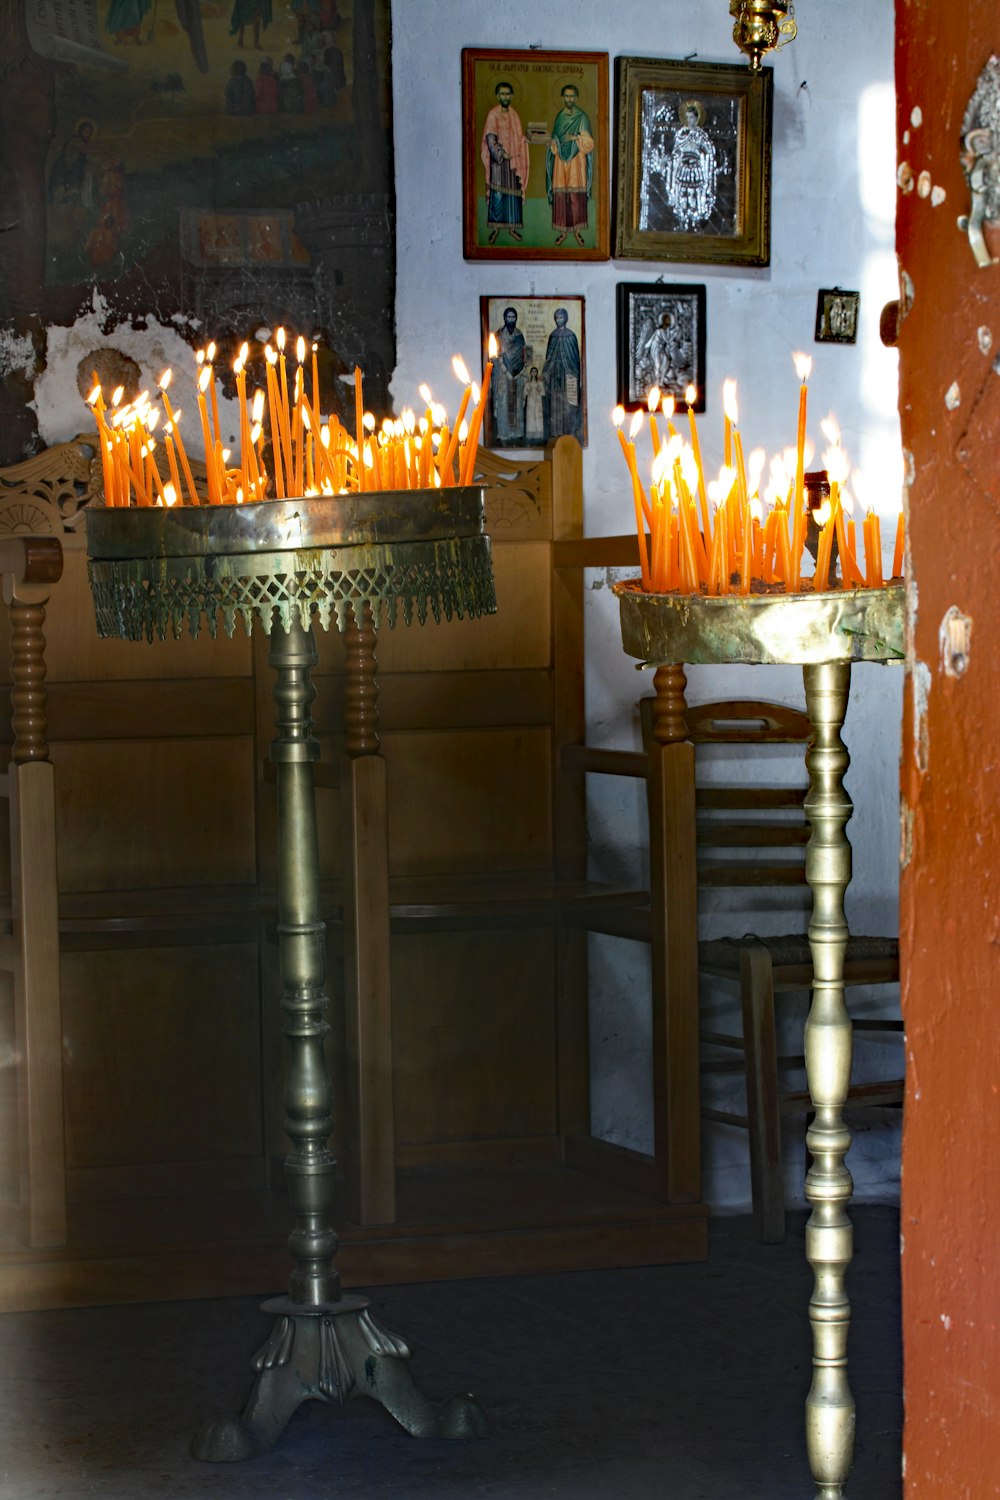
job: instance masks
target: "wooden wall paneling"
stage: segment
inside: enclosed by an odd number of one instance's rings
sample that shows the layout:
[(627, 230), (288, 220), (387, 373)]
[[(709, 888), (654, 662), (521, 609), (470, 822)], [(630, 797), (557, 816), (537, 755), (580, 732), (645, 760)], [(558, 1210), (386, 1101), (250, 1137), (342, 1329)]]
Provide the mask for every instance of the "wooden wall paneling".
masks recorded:
[[(556, 1040), (552, 999), (553, 937), (550, 928), (518, 932), (514, 942), (510, 931), (463, 931), (393, 937), (395, 1104), (397, 1138), (412, 1163), (421, 1156), (417, 1148), (464, 1141), (471, 1155), (479, 1141), (549, 1138), (555, 1144), (557, 1121), (553, 1084), (556, 1059)], [(433, 1148), (423, 1155), (424, 1162), (436, 1160)]]
[(260, 1004), (255, 943), (170, 949), (104, 950), (64, 955), (62, 969), (68, 1169), (78, 1176), (88, 1169), (262, 1157)]
[(256, 884), (254, 821), (254, 745), (250, 738), (52, 742), (57, 789), (57, 829), (61, 889), (66, 892)]

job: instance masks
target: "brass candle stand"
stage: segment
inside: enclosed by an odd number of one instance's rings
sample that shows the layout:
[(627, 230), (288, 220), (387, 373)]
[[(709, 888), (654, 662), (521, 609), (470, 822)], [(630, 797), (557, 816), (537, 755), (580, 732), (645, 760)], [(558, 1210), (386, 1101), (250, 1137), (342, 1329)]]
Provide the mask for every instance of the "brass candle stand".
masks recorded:
[[(648, 593), (627, 582), (617, 585), (624, 652), (656, 667), (653, 733), (661, 754), (691, 754), (684, 717), (685, 664), (801, 664), (812, 734), (806, 753), (809, 787), (804, 805), (811, 831), (806, 853), (806, 877), (813, 901), (809, 935), (814, 974), (811, 1006), (805, 1026), (806, 1077), (814, 1116), (805, 1141), (813, 1160), (804, 1188), (812, 1210), (806, 1233), (806, 1255), (815, 1276), (809, 1312), (813, 1336), (813, 1378), (806, 1404), (806, 1443), (817, 1500), (841, 1500), (853, 1462), (856, 1413), (846, 1370), (850, 1307), (845, 1283), (854, 1248), (848, 1209), (854, 1185), (845, 1161), (851, 1138), (843, 1116), (851, 1072), (852, 1028), (844, 997), (844, 955), (848, 934), (844, 902), (851, 875), (851, 847), (845, 829), (854, 808), (843, 784), (850, 760), (841, 736), (847, 710), (852, 661), (895, 662), (903, 659), (903, 584), (881, 589), (781, 595), (707, 597)], [(680, 824), (693, 832), (694, 808), (681, 809)]]
[(495, 609), (489, 539), (484, 535), (482, 490), (457, 487), (227, 506), (93, 510), (86, 515), (89, 568), (99, 636), (141, 640), (223, 627), (231, 635), (238, 617), (249, 633), (255, 621), (269, 635), (277, 734), (270, 750), (277, 784), (279, 957), (288, 1059), (285, 1088), (286, 1129), (292, 1148), (284, 1166), (295, 1223), (288, 1242), (294, 1262), (287, 1293), (262, 1304), (276, 1319), (270, 1339), (252, 1360), (255, 1378), (243, 1415), (209, 1420), (193, 1441), (194, 1456), (212, 1462), (251, 1458), (274, 1445), (297, 1407), (309, 1398), (342, 1404), (351, 1396), (370, 1395), (413, 1435), (471, 1439), (485, 1434), (487, 1418), (476, 1398), (463, 1394), (437, 1406), (419, 1392), (410, 1373), (406, 1343), (375, 1323), (364, 1297), (344, 1294), (334, 1260), (339, 1243), (332, 1222), (335, 1159), (331, 1151), (332, 1087), (323, 1053), (329, 1030), (313, 768), (320, 747), (311, 733), (312, 669), (318, 658), (311, 622), (346, 632), (352, 678), (375, 683), (374, 632), (380, 623), (483, 615)]

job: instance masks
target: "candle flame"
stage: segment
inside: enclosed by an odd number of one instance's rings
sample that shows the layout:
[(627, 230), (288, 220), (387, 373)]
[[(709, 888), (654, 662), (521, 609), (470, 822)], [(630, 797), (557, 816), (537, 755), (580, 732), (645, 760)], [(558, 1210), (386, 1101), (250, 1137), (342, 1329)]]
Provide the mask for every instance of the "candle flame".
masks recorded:
[(690, 384), (686, 387), (685, 394), (685, 402), (689, 407), (693, 407), (696, 403), (698, 393), (697, 388), (694, 384)]
[(300, 364), (304, 362), (306, 353), (306, 346), (304, 337), (300, 335), (297, 340), (296, 347), (296, 356), (297, 360)]
[(252, 421), (255, 423), (262, 423), (265, 404), (265, 394), (263, 390), (259, 388), (253, 394), (251, 409)]
[(163, 496), (166, 506), (171, 508), (177, 501), (177, 496), (176, 491), (172, 483), (169, 482), (164, 485)]
[(802, 383), (807, 382), (811, 373), (813, 361), (812, 357), (800, 352), (795, 352), (792, 356), (797, 375)]
[(652, 477), (654, 485), (659, 485), (665, 474), (669, 473), (670, 461), (666, 447), (664, 447), (655, 455), (652, 466)]
[(490, 361), (497, 358), (499, 351), (498, 341), (495, 334), (490, 332), (488, 342), (488, 353)]
[(462, 444), (467, 440), (469, 433), (469, 427), (467, 422), (463, 420), (459, 429), (459, 439)]
[(676, 403), (675, 396), (670, 391), (661, 397), (661, 409), (668, 422), (673, 416), (675, 411)]
[(250, 438), (252, 446), (256, 446), (260, 440), (262, 433), (262, 424), (258, 421), (251, 426)]
[(269, 365), (274, 366), (278, 363), (278, 355), (271, 345), (267, 344), (265, 347), (265, 357)]
[(850, 470), (846, 455), (840, 446), (832, 446), (823, 452), (823, 463), (828, 473), (831, 482), (842, 484), (847, 480)]
[(698, 461), (690, 444), (684, 444), (680, 456), (680, 465), (683, 478), (690, 492), (694, 494), (698, 488), (699, 476)]
[(452, 364), (453, 370), (458, 380), (463, 384), (467, 386), (472, 382), (466, 364), (460, 355), (454, 355), (452, 358)]
[(683, 448), (683, 441), (678, 433), (669, 438), (668, 442), (661, 451), (665, 454), (669, 463), (672, 467), (675, 462), (679, 461)]
[(479, 384), (474, 381), (471, 384), (471, 398), (473, 406), (478, 406), (481, 398), (481, 390)]
[(94, 405), (101, 396), (101, 387), (99, 383), (93, 388), (86, 399), (87, 405)]
[(211, 379), (211, 370), (207, 365), (202, 368), (198, 378), (198, 387), (200, 392), (204, 393), (207, 389)]
[(300, 409), (301, 420), (307, 432), (311, 432), (312, 428), (312, 420), (310, 415), (308, 406), (303, 402)]
[(749, 500), (749, 509), (752, 520), (757, 522), (758, 526), (763, 520), (763, 506), (759, 497), (755, 495)]
[(286, 336), (284, 327), (279, 327), (275, 336), (275, 340), (279, 351), (283, 352), (285, 348)]
[(432, 394), (429, 386), (425, 383), (421, 383), (418, 388), (418, 392), (425, 406), (431, 406), (432, 402)]
[(625, 413), (625, 408), (621, 405), (616, 405), (612, 413), (612, 418), (613, 424), (617, 427), (621, 427), (624, 421)]
[(119, 385), (112, 393), (111, 403), (112, 407), (118, 408), (124, 394), (124, 385)]
[(249, 358), (249, 343), (245, 340), (241, 345), (239, 352), (239, 360), (245, 365)]
[(439, 427), (444, 425), (447, 420), (447, 411), (443, 404), (439, 403), (433, 403), (431, 408), (433, 421)]
[(839, 425), (832, 411), (828, 416), (820, 420), (820, 429), (830, 445), (837, 446), (841, 445), (841, 434)]
[(408, 434), (412, 435), (414, 433), (416, 424), (415, 415), (412, 409), (408, 407), (403, 409), (401, 416), (404, 431)]
[(826, 526), (830, 519), (832, 514), (832, 507), (829, 499), (825, 499), (812, 513), (812, 517), (816, 524), (821, 529)]
[(733, 426), (738, 426), (737, 383), (735, 379), (728, 378), (723, 383), (723, 409)]
[(202, 349), (196, 351), (196, 362), (199, 366), (203, 365), (205, 358), (205, 351)]
[(766, 452), (761, 446), (751, 450), (747, 462), (747, 481), (750, 494), (757, 490), (766, 462)]
[(158, 384), (160, 391), (166, 391), (171, 383), (173, 371), (168, 366), (159, 379)]
[(211, 341), (206, 348), (205, 352), (207, 361), (211, 364), (214, 360), (217, 346), (214, 341)]
[(642, 409), (639, 409), (633, 414), (629, 429), (629, 435), (630, 439), (634, 440), (642, 429), (644, 416)]
[(658, 408), (660, 400), (660, 388), (655, 385), (650, 388), (647, 398), (647, 404), (650, 414), (655, 413)]
[(376, 425), (376, 420), (373, 413), (369, 412), (364, 412), (362, 420), (362, 424), (366, 431), (373, 433)]
[(718, 481), (723, 501), (727, 498), (737, 481), (737, 471), (734, 467), (723, 465), (719, 471)]

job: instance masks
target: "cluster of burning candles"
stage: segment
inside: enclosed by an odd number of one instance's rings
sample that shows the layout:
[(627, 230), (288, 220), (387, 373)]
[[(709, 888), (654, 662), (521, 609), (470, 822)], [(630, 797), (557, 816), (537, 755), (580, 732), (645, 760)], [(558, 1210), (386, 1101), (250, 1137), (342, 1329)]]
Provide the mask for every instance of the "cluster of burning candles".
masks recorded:
[[(336, 414), (323, 415), (316, 344), (312, 344), (307, 368), (306, 340), (297, 338), (293, 362), (286, 357), (286, 333), (278, 328), (273, 345), (264, 345), (266, 385), (247, 393), (248, 343), (243, 344), (233, 364), (239, 414), (239, 454), (235, 458), (221, 439), (214, 343), (198, 351), (197, 406), (207, 472), (202, 493), (197, 487), (180, 429), (182, 411), (173, 407), (168, 394), (173, 372), (168, 368), (158, 382), (157, 401), (145, 390), (126, 403), (121, 386), (106, 400), (96, 373), (88, 401), (98, 426), (106, 506), (110, 507), (238, 504), (300, 496), (465, 485), (472, 483), (495, 346), (480, 391), (459, 355), (452, 359), (456, 377), (465, 387), (454, 425), (425, 384), (418, 388), (426, 409), (421, 417), (406, 409), (399, 419), (385, 419), (377, 432), (375, 415), (365, 411), (362, 372), (354, 369), (355, 429), (353, 436)], [(159, 429), (165, 463), (159, 462)]]
[[(813, 360), (798, 353), (794, 358), (800, 389), (796, 448), (770, 461), (769, 481), (761, 494), (766, 455), (760, 448), (745, 457), (738, 421), (735, 380), (724, 382), (724, 462), (717, 479), (706, 482), (694, 409), (697, 391), (689, 386), (685, 394), (691, 441), (685, 443), (674, 424), (674, 399), (655, 388), (648, 395), (648, 418), (653, 452), (652, 481), (647, 492), (640, 477), (635, 445), (647, 413), (635, 412), (628, 438), (623, 429), (625, 409), (616, 407), (613, 417), (632, 481), (643, 588), (649, 591), (747, 595), (756, 587), (784, 586), (787, 592), (800, 592), (807, 539), (815, 546), (815, 567), (810, 583), (815, 592), (831, 588), (880, 587), (884, 584), (879, 516), (870, 508), (862, 521), (864, 567), (859, 561), (853, 500), (846, 486), (850, 471), (835, 421), (829, 417), (820, 424), (829, 446), (823, 454), (822, 496), (817, 496), (805, 471), (811, 446), (807, 440), (808, 381)], [(904, 519), (899, 513), (891, 577), (903, 575)], [(839, 560), (840, 580), (830, 574), (835, 557)], [(657, 414), (666, 422), (662, 433)]]

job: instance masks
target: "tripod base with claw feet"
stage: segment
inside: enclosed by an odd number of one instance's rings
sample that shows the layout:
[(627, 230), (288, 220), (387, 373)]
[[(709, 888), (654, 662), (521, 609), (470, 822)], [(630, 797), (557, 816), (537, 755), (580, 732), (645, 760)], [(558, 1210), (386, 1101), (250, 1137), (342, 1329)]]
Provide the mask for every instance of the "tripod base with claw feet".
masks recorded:
[(408, 1364), (410, 1351), (404, 1341), (374, 1322), (364, 1298), (347, 1295), (337, 1302), (306, 1309), (281, 1296), (264, 1303), (262, 1310), (277, 1315), (270, 1338), (252, 1359), (256, 1377), (242, 1416), (213, 1418), (204, 1425), (191, 1445), (194, 1457), (209, 1462), (237, 1461), (258, 1456), (276, 1444), (294, 1412), (308, 1399), (342, 1405), (351, 1397), (366, 1396), (378, 1402), (413, 1436), (458, 1439), (479, 1439), (489, 1430), (486, 1414), (475, 1397), (462, 1394), (436, 1405), (417, 1389)]

